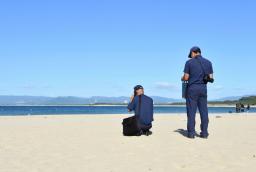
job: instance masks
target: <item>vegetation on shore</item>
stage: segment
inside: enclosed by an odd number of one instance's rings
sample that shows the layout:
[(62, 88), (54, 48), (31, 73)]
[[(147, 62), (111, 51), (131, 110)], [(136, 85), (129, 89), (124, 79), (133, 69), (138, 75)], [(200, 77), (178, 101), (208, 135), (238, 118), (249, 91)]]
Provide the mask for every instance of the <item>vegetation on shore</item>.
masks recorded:
[[(121, 106), (125, 106), (129, 103), (129, 98), (127, 97), (94, 97), (95, 101), (92, 101), (92, 98), (67, 97), (58, 97), (54, 98), (50, 97), (43, 97), (21, 96), (0, 96), (0, 106), (109, 106), (116, 106), (114, 105)], [(224, 105), (234, 106), (238, 103), (241, 103), (245, 105), (249, 104), (252, 105), (256, 105), (256, 96), (246, 96), (248, 97), (237, 98), (237, 100), (233, 99), (234, 100), (214, 101), (209, 101), (208, 104), (213, 106)], [(185, 100), (160, 97), (153, 97), (156, 106), (157, 105), (164, 106), (164, 105), (183, 106), (185, 105)]]
[[(252, 105), (256, 105), (256, 96), (251, 96), (247, 97), (243, 97), (237, 100), (233, 100), (219, 101), (209, 101), (208, 104), (211, 105), (234, 105), (238, 103), (241, 103), (247, 105), (247, 104)], [(185, 102), (176, 102), (174, 103), (157, 103), (154, 105), (185, 105)], [(96, 103), (92, 105), (126, 105), (128, 104), (122, 103), (117, 104), (101, 103)]]
[[(234, 104), (241, 103), (247, 105), (247, 104), (252, 105), (256, 105), (256, 96), (251, 96), (247, 97), (243, 97), (237, 100), (233, 100), (219, 101), (209, 101), (208, 104), (213, 105), (236, 105)], [(183, 105), (186, 103), (182, 102), (177, 102), (179, 103), (173, 103), (170, 105)]]

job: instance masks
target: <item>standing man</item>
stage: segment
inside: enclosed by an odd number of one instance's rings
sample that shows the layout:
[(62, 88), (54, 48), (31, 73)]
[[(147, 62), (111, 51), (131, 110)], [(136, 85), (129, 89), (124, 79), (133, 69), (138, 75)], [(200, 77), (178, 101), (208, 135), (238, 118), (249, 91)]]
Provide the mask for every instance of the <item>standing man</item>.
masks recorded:
[(188, 138), (192, 138), (191, 139), (195, 138), (195, 124), (196, 124), (195, 120), (197, 109), (198, 108), (200, 113), (201, 121), (201, 130), (200, 137), (203, 138), (208, 138), (209, 133), (208, 132), (208, 126), (209, 120), (208, 116), (207, 95), (207, 82), (213, 82), (213, 70), (211, 62), (201, 56), (201, 51), (199, 47), (192, 47), (190, 50), (189, 56), (187, 57), (192, 58), (186, 62), (184, 70), (184, 75), (182, 78), (183, 81), (188, 81), (188, 86), (186, 96), (187, 116), (188, 120), (187, 122)]

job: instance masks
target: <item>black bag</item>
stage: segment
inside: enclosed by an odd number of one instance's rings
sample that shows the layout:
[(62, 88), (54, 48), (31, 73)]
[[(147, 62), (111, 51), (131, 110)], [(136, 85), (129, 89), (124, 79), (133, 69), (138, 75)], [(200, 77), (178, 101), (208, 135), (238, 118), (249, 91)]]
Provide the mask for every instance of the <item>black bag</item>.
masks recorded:
[(123, 135), (126, 136), (137, 136), (135, 135), (139, 134), (140, 130), (137, 117), (135, 116), (134, 116), (124, 119), (122, 125), (123, 123)]
[[(131, 116), (133, 117), (125, 118), (122, 123), (123, 127), (123, 135), (126, 136), (135, 136), (139, 135), (141, 131), (139, 123), (139, 116), (140, 114), (136, 114), (138, 115)], [(139, 96), (139, 113), (140, 113), (141, 105), (141, 96)]]
[(188, 81), (182, 81), (182, 98), (186, 99), (187, 97)]

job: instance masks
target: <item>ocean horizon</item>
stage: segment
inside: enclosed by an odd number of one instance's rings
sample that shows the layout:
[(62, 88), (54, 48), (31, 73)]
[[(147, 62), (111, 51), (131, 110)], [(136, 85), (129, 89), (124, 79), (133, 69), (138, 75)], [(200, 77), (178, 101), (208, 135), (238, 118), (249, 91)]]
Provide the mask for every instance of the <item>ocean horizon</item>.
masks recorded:
[[(128, 112), (126, 106), (122, 105), (112, 105), (110, 106), (0, 106), (0, 116), (16, 116), (37, 115), (93, 115), (100, 114), (104, 115), (105, 114), (134, 114)], [(157, 114), (177, 114), (186, 113), (186, 107), (184, 106), (155, 106), (154, 109), (154, 113)], [(209, 114), (214, 113), (212, 114), (225, 113), (235, 113), (235, 108), (233, 107), (209, 107)], [(252, 107), (248, 112), (246, 110), (246, 113), (255, 113), (256, 112), (256, 108)]]

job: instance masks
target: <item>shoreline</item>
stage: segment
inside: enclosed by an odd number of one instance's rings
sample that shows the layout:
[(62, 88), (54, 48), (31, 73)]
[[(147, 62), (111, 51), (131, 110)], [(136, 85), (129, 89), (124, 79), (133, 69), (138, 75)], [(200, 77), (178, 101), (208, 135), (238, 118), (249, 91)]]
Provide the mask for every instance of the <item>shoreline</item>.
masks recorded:
[[(101, 104), (97, 105), (0, 105), (0, 107), (84, 107), (82, 106), (87, 107), (125, 107), (129, 104), (124, 105), (114, 104)], [(233, 108), (237, 107), (235, 105), (225, 104), (208, 104), (208, 107), (235, 107)], [(158, 105), (154, 105), (154, 107), (186, 107), (186, 105), (169, 105), (165, 104), (161, 105), (162, 104), (156, 104)], [(251, 108), (256, 108), (256, 105), (251, 105)]]
[[(65, 116), (63, 117), (71, 116), (69, 117), (82, 116), (88, 116), (105, 117), (112, 117), (110, 116), (117, 117), (123, 117), (132, 116), (135, 114), (122, 114), (118, 113), (114, 114), (100, 114), (94, 113), (96, 114), (47, 114), (25, 115), (0, 115), (0, 119), (2, 117), (61, 117)], [(230, 113), (226, 112), (228, 113), (209, 113), (209, 117), (226, 116), (256, 116), (256, 114), (255, 112), (247, 113), (248, 112), (240, 113)], [(158, 117), (161, 116), (169, 116), (173, 117), (178, 116), (187, 116), (186, 112), (182, 113), (154, 113), (154, 116)], [(200, 116), (199, 112), (197, 112), (196, 116)]]

